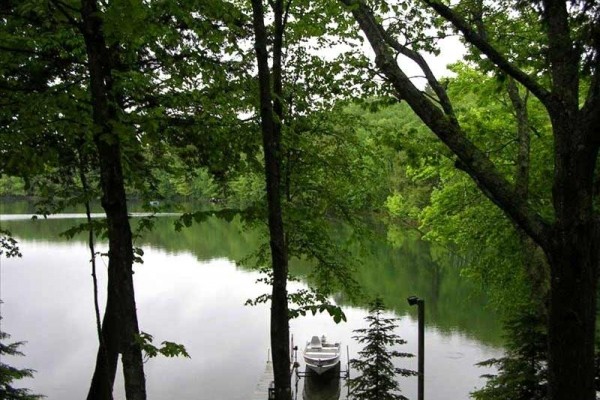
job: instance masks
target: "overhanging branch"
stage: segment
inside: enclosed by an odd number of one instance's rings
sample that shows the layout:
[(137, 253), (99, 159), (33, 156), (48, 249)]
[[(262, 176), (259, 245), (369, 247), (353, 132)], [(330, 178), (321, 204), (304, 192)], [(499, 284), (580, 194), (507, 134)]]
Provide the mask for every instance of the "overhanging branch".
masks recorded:
[(461, 32), (467, 41), (476, 47), (494, 63), (498, 67), (523, 85), (544, 103), (546, 107), (551, 108), (551, 93), (537, 82), (531, 77), (511, 63), (507, 59), (476, 31), (470, 27), (466, 21), (449, 7), (436, 0), (424, 0), (425, 3), (435, 10), (438, 14), (451, 23)]
[(340, 0), (350, 10), (369, 41), (376, 56), (376, 64), (399, 94), (410, 106), (419, 117), (458, 158), (457, 166), (469, 174), (481, 190), (540, 245), (547, 248), (549, 244), (549, 228), (543, 219), (530, 208), (525, 199), (516, 196), (513, 186), (501, 175), (486, 154), (470, 141), (455, 119), (449, 117), (425, 96), (415, 86), (404, 72), (398, 65), (382, 31), (372, 11), (363, 0)]
[(382, 34), (388, 45), (401, 54), (407, 57), (416, 63), (420, 67), (424, 74), (427, 81), (436, 94), (439, 102), (443, 109), (446, 115), (452, 118), (455, 118), (454, 110), (445, 90), (443, 86), (439, 82), (433, 73), (431, 69), (420, 53), (409, 48), (403, 45), (394, 38), (378, 24)]

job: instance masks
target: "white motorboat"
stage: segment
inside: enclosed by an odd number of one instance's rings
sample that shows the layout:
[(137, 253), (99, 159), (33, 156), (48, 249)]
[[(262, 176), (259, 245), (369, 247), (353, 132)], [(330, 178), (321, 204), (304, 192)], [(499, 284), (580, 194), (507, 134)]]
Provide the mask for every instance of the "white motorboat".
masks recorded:
[(340, 361), (340, 343), (328, 343), (325, 336), (319, 337), (314, 335), (311, 340), (308, 342), (304, 351), (304, 359), (308, 368), (320, 375), (338, 365)]

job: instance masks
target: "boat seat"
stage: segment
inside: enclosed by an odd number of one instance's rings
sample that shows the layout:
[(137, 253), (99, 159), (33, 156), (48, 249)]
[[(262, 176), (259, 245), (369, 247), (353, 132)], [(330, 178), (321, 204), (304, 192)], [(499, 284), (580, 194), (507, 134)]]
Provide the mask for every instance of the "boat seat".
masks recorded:
[(318, 348), (322, 348), (321, 342), (318, 336), (313, 336), (310, 343), (310, 347), (314, 349)]

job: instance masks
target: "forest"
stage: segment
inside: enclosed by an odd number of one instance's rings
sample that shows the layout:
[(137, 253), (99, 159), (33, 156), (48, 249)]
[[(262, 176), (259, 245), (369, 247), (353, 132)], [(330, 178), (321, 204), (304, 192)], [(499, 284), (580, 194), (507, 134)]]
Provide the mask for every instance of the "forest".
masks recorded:
[[(597, 286), (600, 251), (598, 148), (600, 144), (600, 6), (595, 0), (319, 0), (5, 0), (0, 3), (0, 196), (33, 198), (41, 214), (53, 214), (77, 205), (88, 211), (98, 201), (106, 217), (74, 227), (69, 234), (88, 233), (93, 265), (95, 236), (108, 240), (108, 276), (106, 305), (96, 304), (98, 351), (87, 399), (112, 399), (117, 367), (121, 361), (127, 400), (146, 400), (143, 336), (138, 326), (133, 269), (143, 252), (133, 244), (139, 229), (152, 230), (152, 218), (132, 229), (127, 203), (135, 198), (156, 212), (163, 204), (190, 202), (177, 221), (179, 229), (204, 222), (210, 217), (241, 218), (247, 226), (266, 225), (268, 238), (256, 251), (257, 264), (264, 266), (271, 292), (255, 300), (270, 303), (270, 335), (276, 400), (291, 400), (289, 319), (306, 312), (327, 312), (336, 322), (345, 318), (342, 309), (326, 300), (342, 288), (359, 296), (361, 289), (355, 278), (358, 268), (344, 247), (357, 237), (369, 237), (376, 221), (393, 241), (395, 232), (410, 231), (467, 259), (460, 276), (485, 288), (492, 306), (503, 316), (506, 357), (485, 361), (499, 370), (472, 396), (477, 399), (595, 399), (598, 387)], [(310, 260), (315, 292), (293, 295), (288, 292), (290, 259)], [(436, 58), (451, 42), (462, 54), (443, 77), (436, 73)], [(18, 246), (10, 231), (0, 226), (0, 257), (18, 255)], [(341, 220), (352, 231), (345, 245), (336, 240), (335, 224)]]

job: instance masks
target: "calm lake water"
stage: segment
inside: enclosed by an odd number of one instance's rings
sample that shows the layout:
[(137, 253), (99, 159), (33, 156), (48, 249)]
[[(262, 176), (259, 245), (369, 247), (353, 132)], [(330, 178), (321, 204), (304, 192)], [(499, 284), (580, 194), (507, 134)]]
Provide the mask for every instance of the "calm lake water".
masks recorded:
[[(268, 287), (256, 281), (261, 274), (235, 262), (241, 260), (263, 242), (261, 232), (244, 230), (241, 222), (212, 219), (178, 233), (173, 230), (174, 217), (160, 217), (154, 230), (136, 243), (145, 250), (144, 263), (136, 265), (134, 277), (140, 329), (154, 336), (156, 345), (165, 340), (184, 344), (192, 359), (151, 358), (145, 366), (149, 399), (246, 400), (250, 398), (265, 367), (269, 345), (268, 305), (244, 306), (245, 301), (268, 291)], [(14, 366), (36, 369), (35, 379), (21, 381), (23, 385), (54, 400), (72, 400), (85, 398), (93, 369), (97, 346), (88, 249), (84, 238), (64, 239), (58, 234), (79, 222), (75, 213), (37, 222), (13, 213), (24, 208), (4, 203), (0, 212), (1, 228), (11, 230), (18, 240), (23, 258), (1, 259), (0, 296), (2, 300), (2, 330), (10, 334), (13, 341), (27, 341), (22, 350), (27, 356), (5, 360)], [(390, 315), (399, 318), (396, 333), (408, 341), (401, 351), (417, 353), (417, 331), (416, 310), (407, 305), (405, 297), (415, 294), (426, 300), (425, 395), (430, 400), (467, 399), (471, 391), (483, 383), (479, 376), (489, 371), (475, 366), (477, 362), (501, 355), (500, 326), (495, 315), (486, 308), (484, 296), (459, 277), (459, 264), (448, 254), (425, 243), (407, 237), (392, 247), (382, 241), (372, 240), (368, 255), (362, 256), (358, 279), (369, 295), (380, 294), (391, 309)], [(326, 315), (308, 316), (293, 320), (290, 325), (295, 343), (302, 347), (311, 336), (325, 334), (349, 348), (351, 358), (361, 349), (352, 338), (354, 329), (364, 327), (365, 305), (346, 304), (346, 296), (341, 294), (335, 298), (344, 308), (348, 321), (337, 325)], [(416, 400), (417, 378), (402, 378), (403, 395)], [(100, 289), (105, 289), (107, 259), (99, 262)], [(122, 381), (119, 377), (115, 387), (115, 398), (124, 399)], [(404, 367), (417, 369), (416, 358), (398, 361)], [(297, 261), (292, 268), (301, 276), (309, 267)], [(292, 284), (292, 289), (304, 288), (304, 282)], [(101, 304), (105, 302), (104, 290), (100, 290)], [(340, 398), (345, 398), (345, 389), (342, 385)], [(106, 251), (106, 246), (100, 243), (100, 251)], [(298, 398), (302, 398), (301, 380)]]

